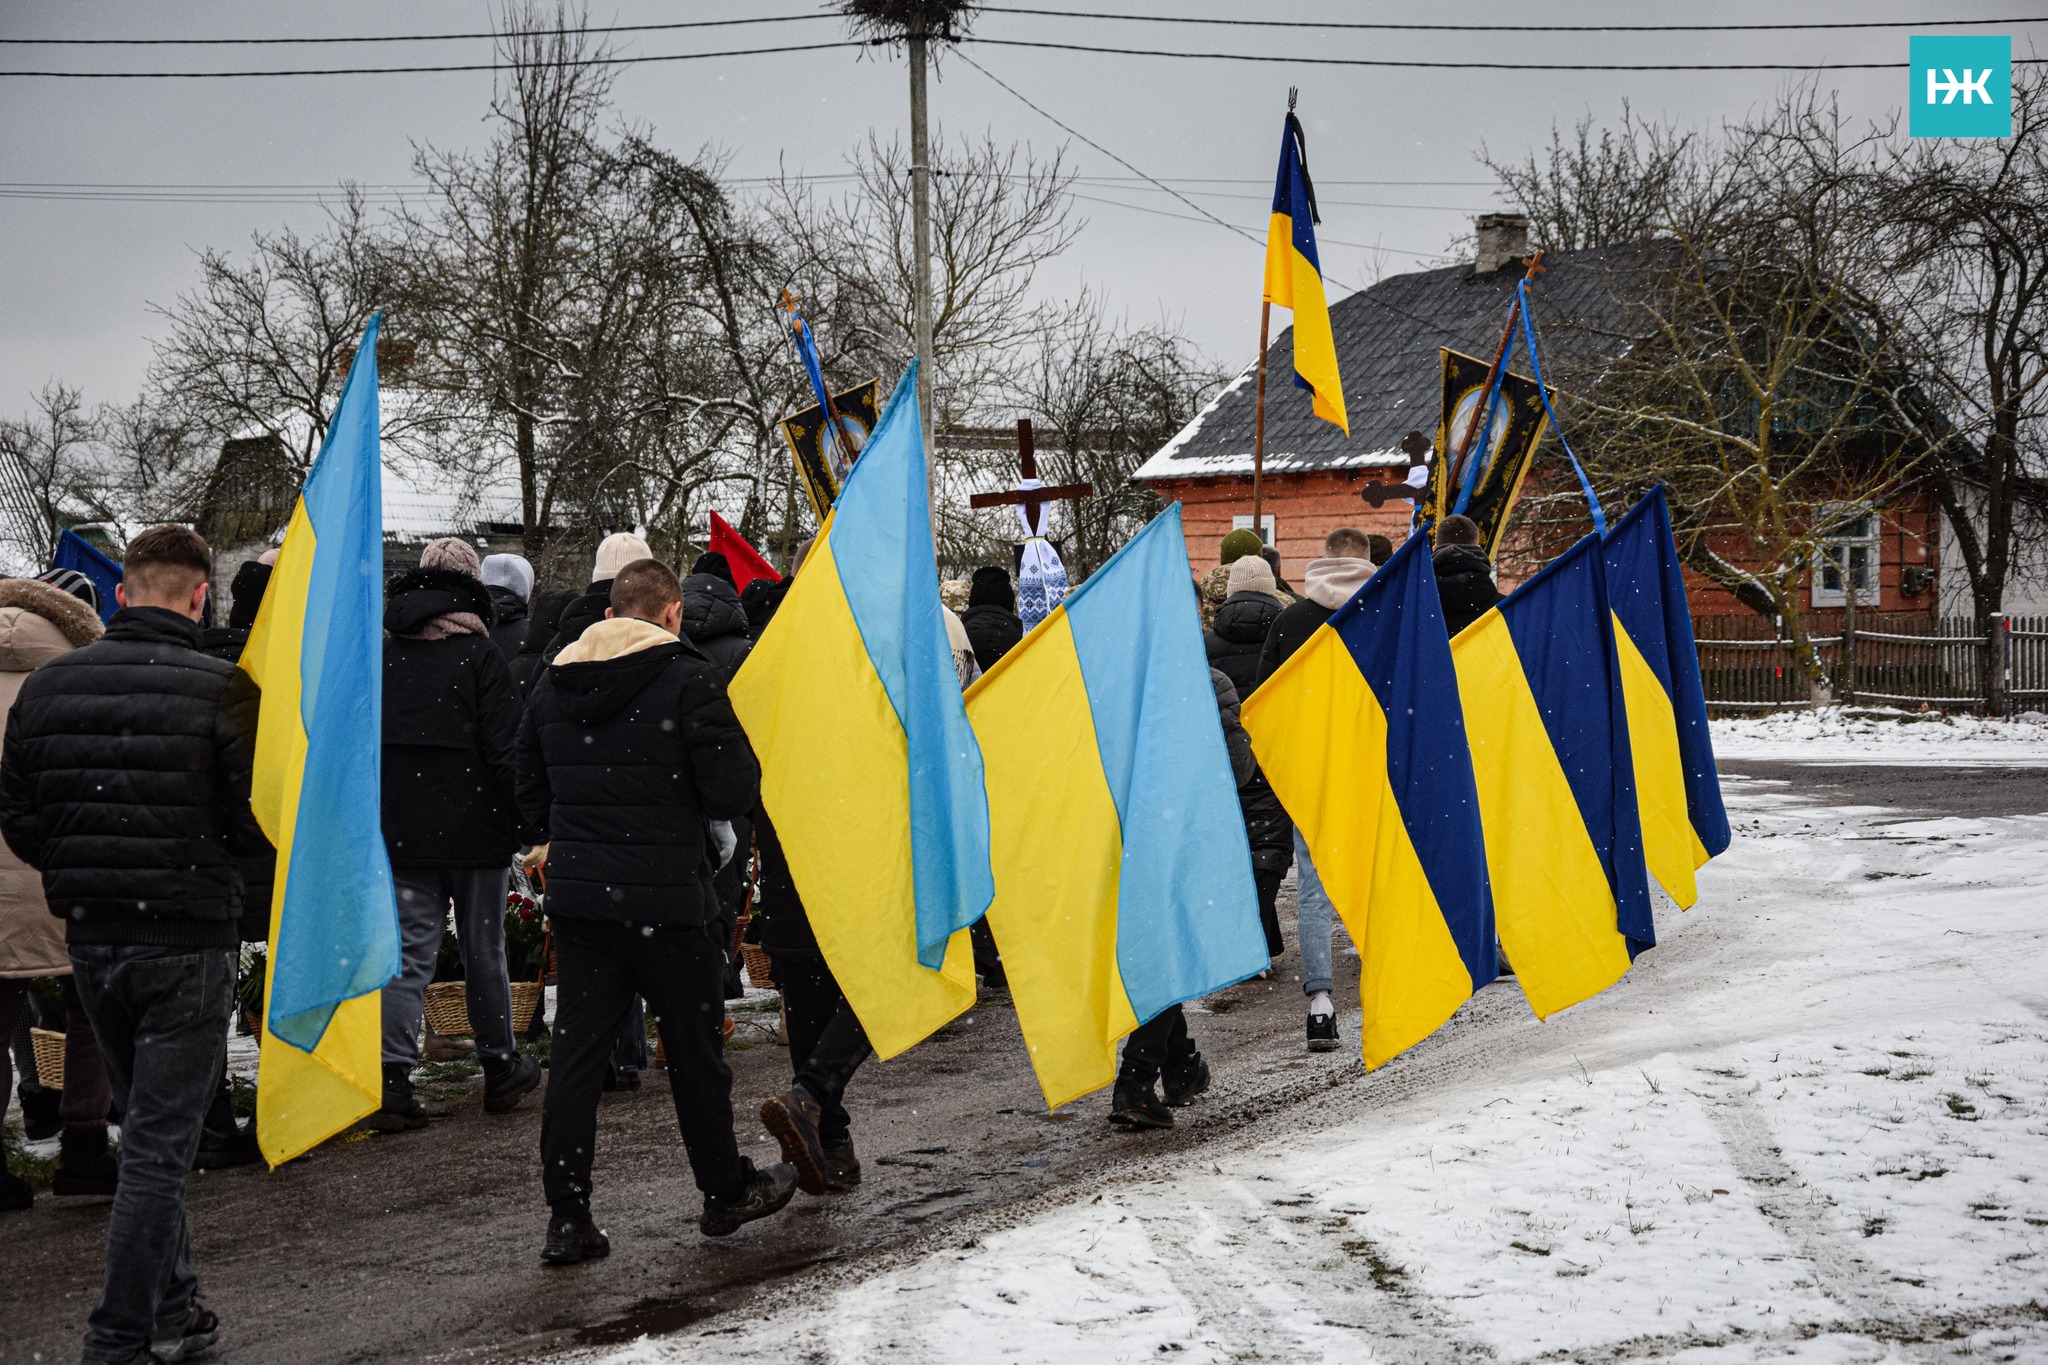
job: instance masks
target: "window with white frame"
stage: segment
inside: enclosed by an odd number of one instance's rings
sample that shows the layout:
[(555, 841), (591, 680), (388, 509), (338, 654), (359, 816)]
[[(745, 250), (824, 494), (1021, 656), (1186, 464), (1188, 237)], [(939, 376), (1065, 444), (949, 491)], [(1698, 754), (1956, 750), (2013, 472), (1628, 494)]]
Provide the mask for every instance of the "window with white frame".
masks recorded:
[[(1271, 514), (1262, 515), (1260, 530), (1263, 543), (1268, 546), (1276, 544), (1276, 518)], [(1253, 525), (1251, 515), (1235, 515), (1232, 519), (1232, 529), (1250, 529)]]
[(1846, 605), (1851, 586), (1859, 606), (1875, 609), (1879, 606), (1879, 517), (1865, 509), (1848, 513), (1823, 541), (1820, 560), (1813, 577), (1812, 603), (1816, 607), (1842, 607)]

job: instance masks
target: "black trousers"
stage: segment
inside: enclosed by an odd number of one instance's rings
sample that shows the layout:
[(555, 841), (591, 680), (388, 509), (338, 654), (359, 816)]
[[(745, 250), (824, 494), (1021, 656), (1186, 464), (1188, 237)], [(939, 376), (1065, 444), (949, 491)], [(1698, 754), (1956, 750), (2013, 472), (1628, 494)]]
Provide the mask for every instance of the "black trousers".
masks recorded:
[(551, 921), (557, 968), (557, 993), (550, 1075), (540, 1130), (544, 1193), (549, 1207), (558, 1214), (588, 1214), (598, 1101), (614, 1038), (637, 993), (654, 1015), (664, 1048), (678, 1123), (698, 1189), (708, 1197), (731, 1201), (742, 1197), (749, 1172), (737, 1149), (731, 1099), (732, 1073), (724, 1058), (723, 950), (708, 928), (647, 926), (558, 918)]
[(1287, 871), (1284, 867), (1276, 870), (1255, 869), (1255, 885), (1258, 897), (1260, 916), (1270, 958), (1277, 959), (1285, 951), (1277, 909), (1277, 896)]
[(1165, 1065), (1196, 1055), (1198, 1050), (1190, 1038), (1182, 1006), (1176, 1003), (1126, 1037), (1120, 1071), (1121, 1077), (1145, 1086), (1156, 1079)]
[(838, 1147), (850, 1139), (850, 1117), (843, 1103), (844, 1091), (858, 1068), (873, 1053), (869, 1039), (822, 956), (775, 955), (774, 962), (784, 1001), (794, 1079), (820, 1106), (820, 1139), (826, 1147)]

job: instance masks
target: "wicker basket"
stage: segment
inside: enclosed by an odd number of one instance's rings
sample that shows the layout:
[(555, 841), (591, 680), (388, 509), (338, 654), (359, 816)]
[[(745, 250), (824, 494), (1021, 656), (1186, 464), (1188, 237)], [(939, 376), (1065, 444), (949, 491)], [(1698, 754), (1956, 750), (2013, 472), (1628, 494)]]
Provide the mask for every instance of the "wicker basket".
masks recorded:
[(772, 960), (769, 953), (756, 943), (742, 943), (741, 949), (747, 976), (752, 985), (757, 989), (770, 990), (776, 989), (771, 977)]
[[(473, 1032), (466, 1005), (465, 983), (461, 981), (434, 982), (428, 986), (425, 1001), (425, 1018), (428, 1027), (438, 1035), (451, 1038), (470, 1037)], [(511, 1018), (515, 1035), (525, 1031), (543, 1001), (544, 989), (540, 983), (531, 981), (510, 982)]]
[(64, 1082), (64, 1060), (66, 1037), (64, 1033), (32, 1027), (29, 1031), (40, 1085), (48, 1089), (62, 1090)]

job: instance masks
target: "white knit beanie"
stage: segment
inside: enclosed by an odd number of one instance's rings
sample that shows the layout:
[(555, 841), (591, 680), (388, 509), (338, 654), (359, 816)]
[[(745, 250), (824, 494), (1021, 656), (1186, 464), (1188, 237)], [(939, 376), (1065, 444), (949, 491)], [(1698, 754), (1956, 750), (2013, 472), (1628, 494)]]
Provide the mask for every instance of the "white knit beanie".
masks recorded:
[(1253, 554), (1240, 557), (1229, 566), (1228, 591), (1233, 594), (1246, 591), (1255, 591), (1271, 595), (1277, 592), (1277, 583), (1270, 566), (1261, 556)]
[(624, 567), (639, 560), (654, 558), (644, 539), (631, 533), (620, 532), (609, 535), (601, 542), (596, 554), (591, 582), (604, 582), (614, 579)]

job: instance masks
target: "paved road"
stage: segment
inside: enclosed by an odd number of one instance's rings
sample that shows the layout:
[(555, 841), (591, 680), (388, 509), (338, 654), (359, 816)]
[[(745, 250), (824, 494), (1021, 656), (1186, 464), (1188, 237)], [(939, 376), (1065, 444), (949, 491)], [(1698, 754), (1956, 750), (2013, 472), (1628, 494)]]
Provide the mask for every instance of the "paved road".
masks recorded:
[[(1356, 1014), (1347, 1019), (1345, 1051), (1312, 1057), (1302, 1049), (1297, 958), (1290, 948), (1270, 981), (1247, 983), (1214, 997), (1190, 1021), (1218, 1076), (1215, 1091), (1170, 1134), (1126, 1135), (1108, 1127), (1101, 1096), (1046, 1115), (1032, 1080), (1013, 1012), (989, 1001), (904, 1058), (864, 1069), (849, 1097), (869, 1178), (859, 1192), (831, 1200), (809, 1199), (723, 1243), (706, 1242), (693, 1229), (699, 1202), (677, 1142), (663, 1078), (636, 1093), (606, 1097), (601, 1113), (596, 1210), (614, 1238), (611, 1259), (568, 1271), (544, 1271), (536, 1259), (546, 1220), (537, 1182), (538, 1105), (498, 1119), (482, 1115), (474, 1081), (429, 1090), (435, 1125), (425, 1132), (336, 1143), (274, 1174), (250, 1169), (196, 1176), (190, 1193), (195, 1256), (207, 1297), (227, 1324), (221, 1357), (238, 1363), (419, 1359), (510, 1360), (670, 1331), (927, 1246), (934, 1236), (963, 1236), (1144, 1170), (1164, 1155), (1334, 1126), (1504, 1055), (1533, 1024), (1512, 986), (1489, 988), (1434, 1038), (1367, 1079), (1355, 1054)], [(105, 1203), (45, 1198), (0, 1226), (0, 1362), (71, 1360), (99, 1282)], [(2048, 772), (1823, 766), (1729, 761), (1730, 778), (1812, 791), (1828, 802), (1977, 816), (2048, 811)], [(754, 1152), (773, 1152), (750, 1119), (753, 1105), (787, 1083), (787, 1054), (750, 1020), (733, 1055), (741, 1132)], [(1706, 924), (1645, 960), (1653, 974), (1679, 970), (1714, 937)], [(1615, 991), (1642, 989), (1634, 972)]]

